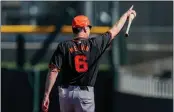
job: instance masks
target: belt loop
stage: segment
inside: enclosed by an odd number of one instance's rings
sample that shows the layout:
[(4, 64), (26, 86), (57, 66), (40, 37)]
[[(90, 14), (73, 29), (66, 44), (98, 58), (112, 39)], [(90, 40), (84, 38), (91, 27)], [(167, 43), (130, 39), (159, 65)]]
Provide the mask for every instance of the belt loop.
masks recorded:
[(79, 86), (81, 90), (85, 90), (89, 91), (89, 90), (88, 86)]
[(89, 90), (88, 86), (85, 86), (85, 87), (87, 90), (88, 92)]

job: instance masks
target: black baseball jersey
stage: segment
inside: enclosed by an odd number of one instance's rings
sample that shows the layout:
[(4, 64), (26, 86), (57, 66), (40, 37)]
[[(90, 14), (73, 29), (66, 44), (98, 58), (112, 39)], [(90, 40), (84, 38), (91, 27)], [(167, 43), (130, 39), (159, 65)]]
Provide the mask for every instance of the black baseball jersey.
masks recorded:
[(60, 85), (69, 85), (88, 86), (94, 86), (98, 72), (99, 63), (98, 65), (98, 63), (101, 56), (105, 51), (108, 47), (111, 41), (111, 33), (109, 32), (107, 32), (103, 34), (102, 35), (87, 39), (77, 38), (72, 40), (66, 41), (59, 43), (57, 48), (54, 53), (50, 61), (49, 66), (50, 67), (54, 66), (58, 68), (58, 70), (61, 70), (61, 78), (60, 82), (57, 83)]

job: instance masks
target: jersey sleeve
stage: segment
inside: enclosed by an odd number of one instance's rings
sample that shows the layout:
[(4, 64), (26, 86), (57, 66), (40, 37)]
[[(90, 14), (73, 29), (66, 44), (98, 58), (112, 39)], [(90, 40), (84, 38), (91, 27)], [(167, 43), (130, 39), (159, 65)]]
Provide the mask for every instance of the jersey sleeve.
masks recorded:
[(49, 63), (49, 67), (50, 69), (57, 68), (58, 70), (59, 72), (62, 66), (63, 60), (63, 52), (61, 51), (62, 49), (60, 45), (58, 45), (58, 46), (51, 58)]
[(102, 52), (109, 47), (109, 46), (111, 42), (111, 36), (112, 36), (110, 32), (109, 31), (105, 33), (100, 35), (101, 36), (94, 37), (93, 40), (93, 45), (94, 43), (96, 47), (97, 45), (97, 47), (100, 51), (101, 52)]

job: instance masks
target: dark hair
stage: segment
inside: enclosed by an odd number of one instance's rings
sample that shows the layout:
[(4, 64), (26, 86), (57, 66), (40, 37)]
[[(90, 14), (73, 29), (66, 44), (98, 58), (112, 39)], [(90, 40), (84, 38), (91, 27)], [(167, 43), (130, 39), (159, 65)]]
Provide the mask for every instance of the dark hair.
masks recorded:
[[(79, 28), (81, 27), (77, 28), (72, 28), (73, 33), (76, 34), (77, 34), (83, 30), (83, 28)], [(93, 27), (89, 25), (88, 27), (91, 29)]]

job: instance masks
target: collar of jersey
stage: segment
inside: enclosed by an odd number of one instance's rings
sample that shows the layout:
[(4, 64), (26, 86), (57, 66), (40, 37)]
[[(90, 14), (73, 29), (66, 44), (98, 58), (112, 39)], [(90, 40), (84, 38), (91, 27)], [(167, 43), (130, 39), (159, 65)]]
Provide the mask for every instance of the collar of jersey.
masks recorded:
[(72, 40), (86, 40), (88, 38), (79, 37), (77, 37)]

